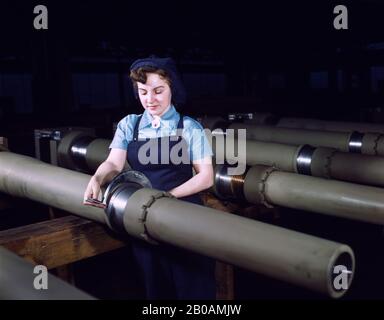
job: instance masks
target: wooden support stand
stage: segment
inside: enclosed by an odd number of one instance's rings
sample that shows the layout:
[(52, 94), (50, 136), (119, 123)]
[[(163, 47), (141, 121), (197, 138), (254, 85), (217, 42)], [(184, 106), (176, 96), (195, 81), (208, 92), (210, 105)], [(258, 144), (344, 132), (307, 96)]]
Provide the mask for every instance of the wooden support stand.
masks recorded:
[[(279, 217), (279, 211), (275, 208), (267, 208), (263, 206), (254, 205), (242, 206), (232, 202), (224, 203), (212, 194), (208, 192), (202, 193), (202, 199), (205, 205), (205, 206), (226, 212), (235, 214), (252, 219), (255, 219), (267, 222), (276, 222)], [(235, 299), (234, 285), (235, 283), (235, 271), (233, 266), (229, 264), (217, 261), (216, 264), (216, 299), (221, 300), (231, 300)]]
[(41, 264), (50, 269), (65, 265), (125, 246), (124, 242), (116, 238), (110, 230), (100, 224), (71, 215), (66, 217), (59, 218), (30, 225), (20, 227), (6, 230), (0, 232), (0, 244), (11, 251), (35, 264)]
[[(117, 238), (117, 236), (105, 226), (73, 215), (65, 216), (60, 216), (60, 212), (54, 212), (50, 209), (50, 217), (55, 219), (11, 229), (0, 231), (0, 245), (4, 247), (35, 264), (45, 265), (49, 269), (56, 268), (57, 275), (69, 282), (73, 282), (73, 274), (69, 266), (71, 263), (104, 253), (127, 245), (123, 240)], [(215, 273), (216, 279), (216, 299), (221, 300), (232, 300), (235, 298), (234, 287), (234, 267), (229, 264), (217, 261)], [(241, 207), (235, 204), (230, 204), (226, 205), (209, 193), (203, 193), (202, 197), (205, 205), (226, 212), (237, 213), (243, 215), (241, 211)]]
[[(216, 284), (216, 300), (234, 300), (234, 273), (233, 266), (229, 264), (217, 261), (215, 270)], [(209, 207), (226, 212), (230, 212), (230, 209), (224, 205), (215, 197), (207, 192), (202, 194), (202, 199), (205, 205), (205, 206)]]

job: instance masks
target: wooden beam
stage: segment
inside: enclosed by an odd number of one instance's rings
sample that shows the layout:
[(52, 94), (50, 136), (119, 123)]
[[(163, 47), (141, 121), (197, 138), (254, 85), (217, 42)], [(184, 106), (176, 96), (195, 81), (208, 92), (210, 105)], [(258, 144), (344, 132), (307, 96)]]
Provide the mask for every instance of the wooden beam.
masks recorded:
[[(276, 222), (279, 217), (279, 213), (278, 208), (269, 208), (259, 205), (254, 205), (240, 206), (240, 205), (230, 201), (224, 202), (211, 193), (207, 192), (201, 193), (203, 202), (204, 202), (205, 206), (226, 212), (235, 214), (252, 219), (256, 219), (261, 221)], [(231, 300), (235, 299), (235, 292), (234, 288), (235, 280), (235, 268), (230, 264), (218, 261), (216, 263), (215, 275), (216, 279), (216, 299), (221, 300)]]
[[(222, 262), (216, 261), (215, 273), (216, 283), (216, 300), (233, 300), (235, 295), (234, 290), (234, 270), (232, 265)], [(204, 202), (205, 206), (209, 207), (226, 212), (230, 212), (230, 209), (224, 205), (221, 201), (208, 192), (203, 192), (205, 193), (201, 193), (203, 202)]]
[[(74, 286), (75, 286), (75, 276), (73, 270), (73, 265), (71, 264), (66, 264), (68, 265), (63, 265), (53, 269), (51, 269), (51, 273), (54, 274), (61, 279), (69, 283)], [(48, 215), (50, 220), (70, 215), (66, 212), (52, 207), (48, 207)]]
[(87, 258), (125, 246), (125, 242), (117, 238), (106, 226), (84, 219), (72, 215), (51, 220), (20, 227), (6, 230), (0, 232), (0, 245), (1, 245), (35, 264), (45, 265), (49, 269), (54, 268)]

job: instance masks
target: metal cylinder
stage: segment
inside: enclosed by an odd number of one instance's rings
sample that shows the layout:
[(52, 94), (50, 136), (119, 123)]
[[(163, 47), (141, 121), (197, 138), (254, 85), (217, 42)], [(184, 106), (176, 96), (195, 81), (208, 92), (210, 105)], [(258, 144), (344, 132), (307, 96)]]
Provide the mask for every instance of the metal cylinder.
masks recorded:
[[(160, 242), (164, 242), (224, 261), (247, 269), (320, 292), (336, 299), (344, 294), (346, 290), (336, 290), (334, 284), (334, 266), (342, 264), (353, 273), (354, 269), (354, 256), (350, 247), (338, 243), (263, 223), (187, 202), (180, 201), (172, 198), (158, 196), (159, 191), (152, 189), (143, 188), (133, 193), (125, 205), (124, 226), (128, 233), (139, 238), (146, 234), (147, 238)], [(145, 209), (145, 218), (143, 223), (143, 204), (148, 204)], [(352, 278), (349, 278), (349, 285)]]
[(363, 133), (369, 132), (384, 133), (384, 125), (382, 124), (367, 123), (361, 122), (349, 122), (333, 121), (329, 121), (307, 118), (292, 118), (286, 117), (279, 120), (276, 126), (279, 127), (290, 128), (303, 129), (325, 131), (349, 132), (354, 131), (365, 132)]
[(83, 205), (83, 194), (90, 179), (89, 175), (50, 165), (33, 158), (9, 152), (0, 152), (0, 191), (16, 196), (21, 197), (40, 202), (53, 207), (59, 208), (95, 221), (106, 223), (105, 215), (102, 209)]
[(334, 148), (340, 151), (347, 152), (354, 152), (377, 155), (384, 155), (384, 143), (381, 139), (381, 134), (366, 134), (362, 135), (356, 132), (348, 132), (350, 133), (339, 132), (321, 131), (297, 129), (283, 128), (268, 126), (259, 126), (241, 123), (233, 123), (227, 128), (232, 129), (247, 129), (247, 138), (260, 141), (281, 143), (286, 144), (301, 145), (308, 144), (314, 147), (325, 147)]
[[(260, 165), (272, 166), (283, 171), (292, 172), (320, 177), (328, 178), (376, 186), (384, 186), (384, 173), (382, 169), (384, 166), (384, 157), (380, 157), (362, 154), (340, 152), (333, 148), (327, 148), (321, 147), (315, 148), (308, 145), (300, 146), (263, 142), (252, 140), (246, 140), (246, 162), (247, 166)], [(234, 152), (226, 152), (225, 148), (229, 140), (234, 141), (229, 145), (237, 146), (238, 140), (229, 136), (223, 137), (212, 136), (212, 145), (216, 158), (216, 164), (223, 164), (223, 156), (218, 157), (217, 152), (225, 155), (225, 159), (233, 163), (236, 159), (233, 155), (238, 153), (236, 147)], [(227, 179), (227, 178), (221, 175), (221, 179)]]
[(244, 194), (247, 201), (252, 203), (276, 205), (313, 212), (377, 224), (384, 225), (384, 190), (381, 188), (360, 185), (344, 182), (313, 177), (291, 173), (277, 171), (270, 167), (260, 166), (254, 166), (248, 170), (247, 174), (244, 180)]
[(245, 200), (243, 189), (244, 179), (247, 171), (249, 167), (246, 167), (246, 171), (242, 175), (238, 175), (234, 176), (235, 175), (228, 176), (227, 171), (227, 166), (221, 165), (215, 165), (215, 182), (213, 188), (213, 192), (217, 195), (224, 199)]
[(299, 148), (296, 158), (296, 165), (295, 170), (296, 172), (301, 174), (312, 175), (312, 169), (311, 171), (313, 155), (316, 149), (316, 148), (312, 147), (308, 145), (305, 145)]
[(315, 149), (312, 157), (311, 172), (313, 176), (329, 178), (363, 184), (384, 187), (384, 174), (383, 170), (384, 166), (384, 157), (380, 157), (361, 154), (356, 154), (341, 152), (331, 148), (324, 148), (320, 147)]
[(247, 138), (261, 141), (270, 142), (299, 145), (304, 144), (309, 144), (316, 147), (321, 146), (333, 147), (346, 152), (349, 152), (349, 146), (350, 134), (335, 132), (327, 132), (303, 130), (295, 129), (277, 128), (270, 126), (259, 126), (246, 124), (234, 123), (229, 126), (229, 129), (247, 129)]
[[(334, 267), (342, 261), (353, 274), (354, 268), (354, 258), (352, 250), (345, 245), (277, 227), (172, 198), (158, 190), (143, 188), (130, 184), (118, 184), (107, 197), (107, 214), (97, 208), (82, 206), (82, 197), (86, 184), (90, 177), (80, 173), (49, 165), (35, 159), (6, 152), (0, 152), (0, 191), (16, 196), (24, 197), (72, 212), (81, 216), (101, 222), (120, 230), (124, 229), (131, 235), (152, 242), (165, 242), (279, 279), (323, 293), (335, 298), (342, 296), (347, 291), (343, 289), (339, 290), (333, 285)], [(110, 209), (114, 207), (114, 217), (112, 222)], [(352, 281), (351, 275), (347, 283)]]
[[(245, 142), (246, 155), (245, 160), (247, 165), (252, 165), (261, 164), (275, 166), (282, 170), (289, 171), (295, 171), (297, 156), (301, 148), (297, 146), (291, 145), (272, 143), (258, 141), (247, 139)], [(217, 161), (221, 159), (232, 162), (236, 160), (235, 155), (238, 159), (238, 151), (237, 147), (240, 140), (229, 136), (221, 137), (223, 136), (217, 136), (214, 131), (210, 139), (212, 142), (212, 149), (214, 153), (217, 164), (224, 164)], [(226, 147), (230, 145), (234, 147), (234, 150), (227, 151)]]
[[(322, 147), (314, 148), (308, 145), (294, 145), (257, 141), (249, 139), (246, 142), (246, 156), (245, 161), (248, 166), (257, 165), (273, 166), (283, 171), (292, 172), (365, 184), (376, 186), (384, 186), (384, 176), (381, 169), (384, 165), (384, 157), (376, 157), (352, 153), (340, 152), (333, 148), (326, 148)], [(69, 155), (63, 156), (63, 148), (61, 148), (61, 159), (65, 159), (63, 163), (70, 169), (80, 168), (80, 162), (83, 171), (93, 173), (102, 162), (108, 157), (110, 140), (93, 138), (87, 141), (86, 147), (83, 139), (83, 134), (75, 143), (70, 143)], [(222, 136), (215, 131), (208, 137), (211, 142), (217, 164), (222, 164), (226, 161), (233, 162), (239, 160), (233, 155), (237, 154), (238, 139), (228, 136)], [(382, 137), (375, 134), (365, 134), (362, 141), (362, 153), (372, 153), (384, 152), (384, 149), (376, 152), (377, 147), (382, 145)], [(227, 152), (226, 147), (231, 139), (234, 150)], [(74, 157), (74, 149), (78, 150), (78, 155)], [(125, 170), (129, 169), (128, 163), (126, 163)], [(64, 143), (69, 145), (66, 139)], [(76, 135), (72, 136), (78, 139)], [(85, 139), (89, 139), (88, 135)]]
[[(105, 139), (99, 139), (81, 131), (72, 131), (67, 133), (60, 142), (58, 149), (58, 162), (59, 166), (70, 169), (90, 173), (95, 172), (99, 165), (106, 160), (110, 152), (109, 147), (111, 140)], [(126, 163), (124, 168), (129, 169), (128, 163)]]
[(39, 290), (34, 287), (34, 279), (39, 275), (34, 273), (34, 265), (11, 252), (0, 246), (0, 300), (83, 300), (93, 300), (93, 297), (74, 287), (54, 276), (48, 273), (47, 274), (47, 289), (41, 289)]
[[(88, 151), (89, 146), (91, 142), (91, 141), (95, 139), (91, 137), (82, 137), (72, 145), (71, 144), (70, 152), (67, 156), (71, 157), (71, 158), (73, 162), (77, 166), (73, 169), (85, 170), (83, 169), (87, 168), (86, 158)], [(62, 155), (62, 153), (59, 157), (59, 160)]]
[(96, 171), (96, 170), (100, 164), (106, 160), (109, 154), (109, 146), (111, 142), (111, 140), (105, 139), (93, 139), (88, 146), (86, 155), (85, 159), (87, 172), (92, 172)]
[[(353, 153), (341, 152), (333, 148), (326, 148), (322, 147), (314, 148), (307, 145), (298, 147), (278, 144), (269, 144), (268, 149), (275, 150), (275, 154), (267, 151), (260, 145), (247, 151), (247, 163), (249, 165), (254, 165), (259, 164), (276, 167), (283, 171), (294, 172), (313, 176), (345, 181), (374, 186), (384, 186), (384, 173), (382, 169), (384, 166), (384, 157)], [(268, 155), (268, 158), (262, 159), (261, 155)], [(254, 156), (248, 152), (255, 154)]]
[[(246, 142), (246, 156), (245, 161), (248, 166), (259, 165), (273, 166), (283, 171), (291, 172), (341, 180), (376, 186), (384, 186), (384, 174), (381, 169), (384, 165), (384, 157), (377, 157), (361, 154), (341, 152), (333, 148), (326, 148), (322, 147), (314, 148), (308, 145), (303, 145), (299, 146), (286, 144), (257, 141), (248, 139)], [(110, 140), (102, 139), (94, 139), (87, 143), (86, 151), (81, 153), (86, 155), (83, 159), (83, 169), (88, 168), (87, 172), (94, 172), (99, 165), (103, 162), (108, 155), (109, 151)], [(212, 148), (215, 153), (215, 159), (218, 164), (222, 164), (226, 161), (233, 162), (237, 160), (234, 156), (237, 152), (238, 139), (227, 136), (217, 136), (213, 131), (213, 135), (209, 137), (212, 142)], [(376, 145), (375, 140), (376, 135), (365, 134), (363, 142), (367, 150), (374, 150)], [(232, 152), (227, 152), (226, 148), (229, 140), (233, 140), (231, 144), (236, 148)], [(81, 150), (81, 144), (76, 143), (72, 145), (71, 149), (75, 147)], [(129, 165), (126, 162), (125, 170), (129, 169)], [(222, 157), (218, 157), (218, 153), (221, 153)], [(71, 157), (73, 163), (77, 162)], [(70, 150), (70, 155), (74, 153)]]
[(89, 143), (95, 138), (88, 133), (83, 132), (74, 130), (75, 131), (71, 131), (64, 135), (59, 144), (57, 152), (58, 165), (65, 168), (77, 169), (81, 169), (86, 163), (85, 158), (87, 151), (86, 149)]

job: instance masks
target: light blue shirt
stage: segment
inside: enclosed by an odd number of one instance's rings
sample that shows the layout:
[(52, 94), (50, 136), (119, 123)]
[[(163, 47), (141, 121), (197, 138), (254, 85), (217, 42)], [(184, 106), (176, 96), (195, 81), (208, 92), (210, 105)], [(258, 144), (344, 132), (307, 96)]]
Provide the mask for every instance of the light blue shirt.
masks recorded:
[[(191, 162), (192, 161), (200, 160), (208, 156), (212, 156), (213, 153), (203, 128), (197, 121), (187, 116), (184, 116), (183, 121), (184, 128), (182, 134), (183, 137), (188, 144), (188, 149)], [(176, 111), (175, 107), (172, 105), (161, 118), (159, 127), (155, 129), (151, 126), (152, 117), (145, 109), (139, 126), (138, 137), (139, 139), (150, 138), (157, 138), (174, 135), (176, 134), (177, 125), (181, 115)], [(135, 125), (140, 115), (134, 114), (130, 114), (125, 117), (119, 122), (112, 142), (109, 147), (127, 150), (128, 145), (133, 139), (133, 134)]]

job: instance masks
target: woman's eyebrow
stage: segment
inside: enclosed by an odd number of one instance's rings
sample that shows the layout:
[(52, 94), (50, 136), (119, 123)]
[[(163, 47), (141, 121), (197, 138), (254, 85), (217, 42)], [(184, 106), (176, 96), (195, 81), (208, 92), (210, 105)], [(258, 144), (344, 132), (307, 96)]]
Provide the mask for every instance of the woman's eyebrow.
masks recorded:
[[(165, 87), (162, 85), (160, 86), (158, 86), (152, 89), (153, 90), (161, 89)], [(142, 90), (147, 91), (147, 89), (145, 88), (138, 88), (138, 90)]]

